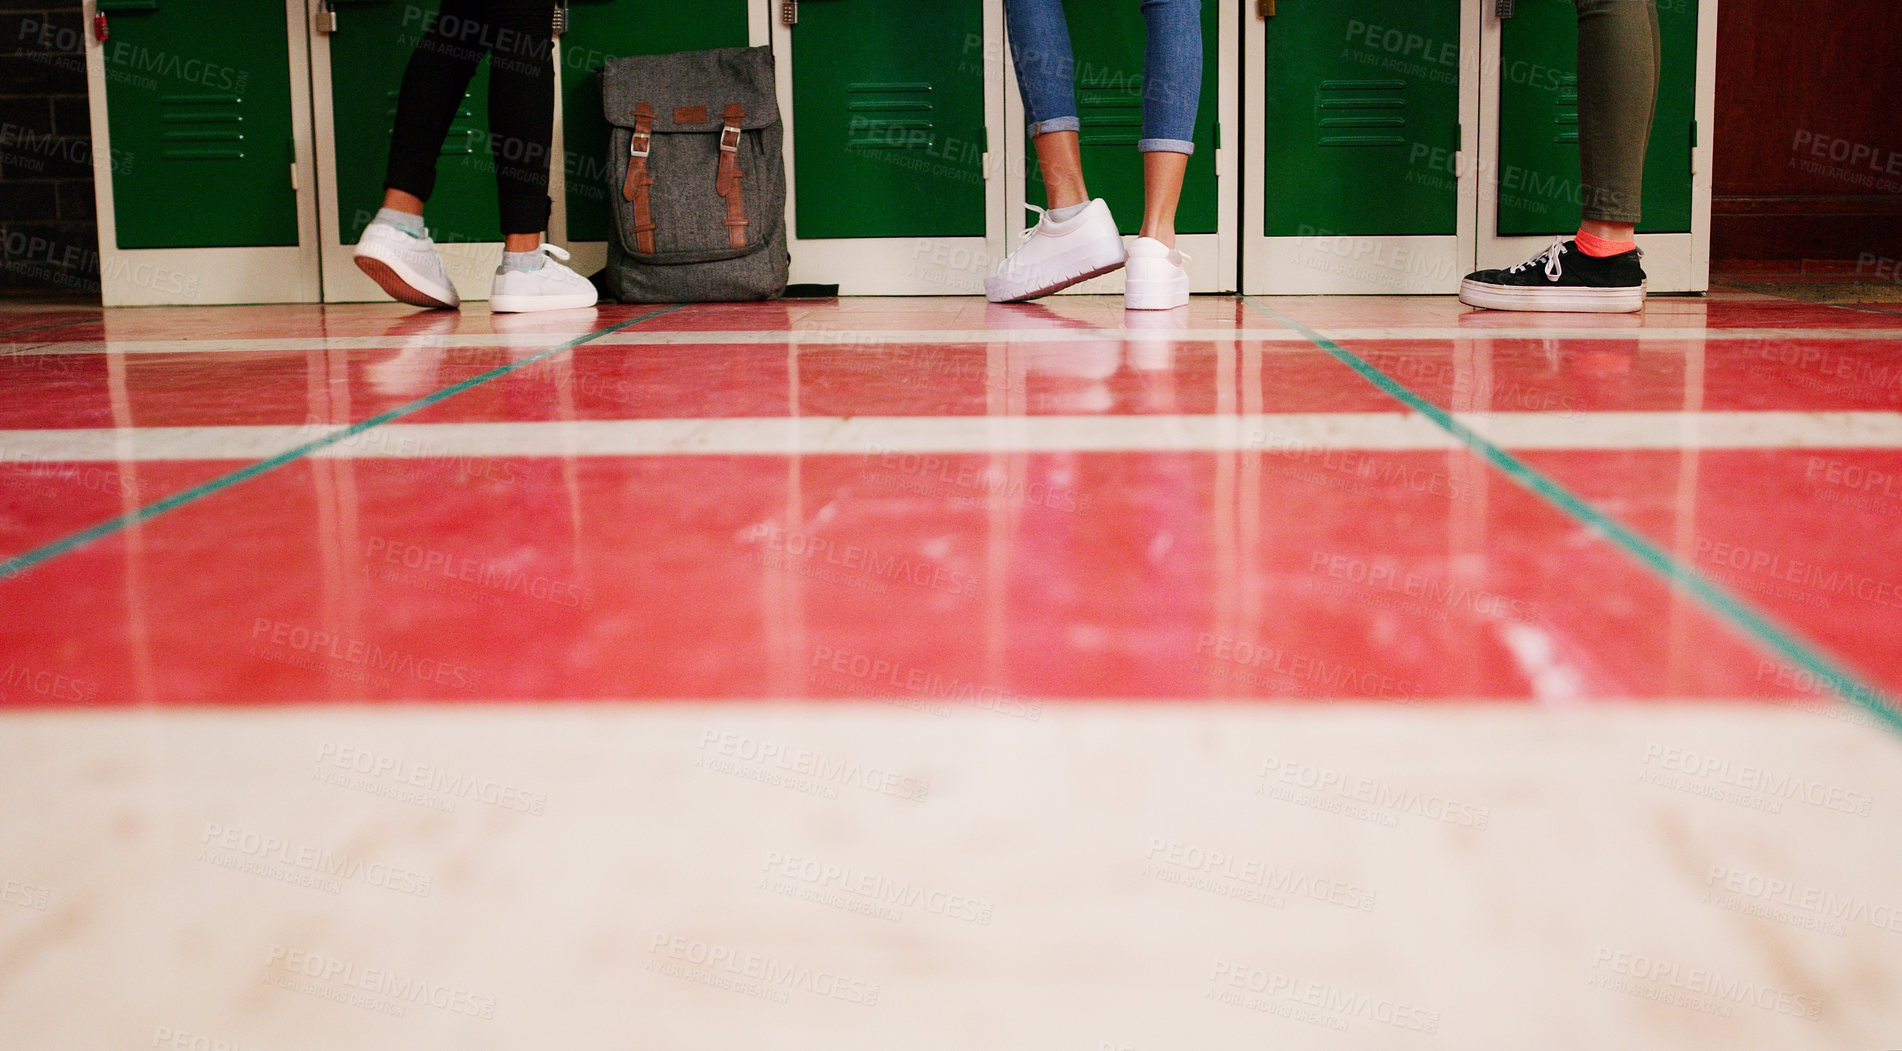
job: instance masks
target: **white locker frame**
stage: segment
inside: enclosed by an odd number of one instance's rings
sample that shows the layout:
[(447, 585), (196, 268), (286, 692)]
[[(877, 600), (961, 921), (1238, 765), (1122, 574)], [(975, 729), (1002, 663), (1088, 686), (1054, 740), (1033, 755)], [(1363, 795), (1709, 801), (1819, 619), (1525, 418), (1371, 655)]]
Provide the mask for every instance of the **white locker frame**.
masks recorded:
[[(784, 157), (788, 176), (786, 216), (792, 283), (838, 284), (840, 296), (982, 294), (982, 277), (1003, 246), (1003, 180), (995, 178), (999, 143), (990, 142), (981, 162), (985, 180), (985, 236), (799, 239), (797, 235), (796, 126), (793, 110), (793, 53), (795, 30), (772, 16), (778, 5), (770, 0), (761, 0), (771, 22), (771, 38), (776, 61), (777, 87), (785, 133)], [(1003, 41), (1003, 0), (983, 0), (985, 128), (1002, 127), (1004, 105), (1002, 72), (993, 68), (991, 40)]]
[[(1697, 133), (1692, 152), (1691, 232), (1637, 235), (1649, 292), (1703, 292), (1709, 288), (1710, 232), (1718, 0), (1699, 0), (1694, 112)], [(1493, 178), (1480, 182), (1479, 235), (1473, 269), (1506, 267), (1522, 262), (1549, 246), (1553, 235), (1501, 237), (1497, 233), (1497, 180)], [(1500, 77), (1482, 77), (1479, 113), (1480, 145), (1491, 172), (1498, 172)], [(1485, 15), (1481, 41), (1484, 69), (1501, 69), (1501, 23), (1490, 10)]]
[(1242, 235), (1242, 287), (1245, 294), (1455, 294), (1474, 257), (1478, 214), (1478, 173), (1474, 164), (1479, 88), (1480, 0), (1469, 0), (1461, 5), (1460, 32), (1461, 59), (1458, 104), (1461, 150), (1455, 155), (1456, 232), (1446, 235), (1400, 236), (1349, 235), (1269, 237), (1260, 232), (1271, 181), (1266, 162), (1262, 115), (1265, 111), (1266, 23), (1254, 3), (1235, 2), (1236, 32), (1244, 39), (1245, 92), (1249, 124), (1244, 135)]
[[(1235, 192), (1241, 127), (1241, 94), (1236, 85), (1240, 77), (1241, 49), (1229, 18), (1220, 18), (1218, 26), (1219, 45), (1216, 69), (1204, 71), (1204, 77), (1216, 77), (1217, 90), (1216, 137), (1217, 229), (1215, 233), (1181, 235), (1177, 247), (1186, 255), (1192, 293), (1230, 293), (1238, 288), (1237, 236), (1241, 213)], [(1004, 126), (1007, 199), (1006, 226), (1009, 247), (1014, 248), (1029, 225), (1027, 207), (1027, 165), (1036, 163), (1030, 147), (1019, 86), (1003, 37), (999, 34), (1007, 89)], [(1123, 294), (1125, 273), (1120, 269), (1063, 290), (1060, 294)], [(1250, 6), (1243, 0), (1204, 0), (1209, 3), (1221, 3), (1237, 11)], [(1132, 149), (1128, 164), (1140, 165), (1140, 156)], [(1134, 242), (1136, 235), (1125, 235), (1125, 246)]]
[[(554, 156), (564, 159), (564, 163), (552, 165), (550, 184), (552, 203), (549, 237), (564, 247), (574, 256), (568, 266), (585, 275), (606, 267), (607, 241), (571, 241), (567, 235), (566, 153), (561, 79), (565, 65), (562, 59), (562, 38), (556, 38), (557, 75), (557, 111), (552, 148)], [(747, 9), (749, 46), (772, 45), (775, 7), (771, 0), (752, 0)], [(783, 122), (788, 117), (789, 95), (785, 87), (779, 87), (779, 99)]]
[(307, 36), (304, 20), (304, 0), (285, 0), (294, 159), (287, 174), (295, 191), (298, 237), (296, 245), (189, 248), (127, 249), (118, 248), (113, 182), (117, 174), (110, 137), (104, 53), (93, 29), (98, 13), (96, 0), (85, 0), (82, 8), (89, 109), (92, 133), (101, 294), (103, 306), (198, 305), (317, 302), (322, 291), (319, 281), (317, 176), (310, 109), (303, 101), (310, 93)]

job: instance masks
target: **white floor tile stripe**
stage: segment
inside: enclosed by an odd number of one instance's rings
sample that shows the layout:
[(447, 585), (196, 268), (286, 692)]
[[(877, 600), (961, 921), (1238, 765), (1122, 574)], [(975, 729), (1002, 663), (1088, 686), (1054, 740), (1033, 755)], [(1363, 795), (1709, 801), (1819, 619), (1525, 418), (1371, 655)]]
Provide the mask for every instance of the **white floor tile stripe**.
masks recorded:
[(1376, 705), (1044, 704), (1034, 723), (959, 704), (944, 718), (876, 704), (453, 705), (51, 712), (0, 718), (0, 878), (1, 1027), (9, 1047), (574, 1048), (731, 1049), (1243, 1047), (1511, 1051), (1537, 1047), (1743, 1051), (1896, 1047), (1897, 936), (1902, 839), (1888, 831), (1902, 787), (1894, 740), (1845, 720), (1760, 704)]
[[(942, 344), (969, 345), (1095, 342), (1108, 340), (1287, 344), (1305, 350), (1308, 340), (1291, 330), (1271, 327), (1244, 329), (1207, 327), (1186, 329), (1062, 328), (1017, 330), (965, 329), (932, 330), (838, 329), (753, 330), (708, 332), (628, 329), (592, 340), (590, 346), (772, 345), (889, 347), (893, 345)], [(288, 353), (390, 349), (411, 346), (432, 346), (444, 349), (514, 348), (529, 354), (591, 331), (585, 330), (534, 334), (403, 334), (343, 337), (78, 341), (51, 343), (40, 341), (0, 341), (0, 354), (63, 355), (113, 353), (133, 355), (160, 354)], [(1593, 327), (1394, 327), (1322, 328), (1323, 334), (1339, 342), (1515, 340), (1683, 342), (1902, 341), (1902, 328), (1815, 328)]]
[[(886, 451), (954, 453), (1061, 451), (1187, 451), (1345, 449), (1394, 450), (1451, 448), (1457, 443), (1422, 416), (1399, 413), (1317, 413), (1244, 416), (843, 417), (660, 419), (382, 425), (327, 446), (315, 455), (359, 459), (424, 459), (473, 456), (550, 456), (864, 454)], [(1902, 415), (1876, 412), (1605, 412), (1456, 414), (1477, 432), (1510, 449), (1902, 449)], [(261, 460), (342, 430), (339, 426), (238, 426), (0, 431), (0, 466), (73, 461)]]

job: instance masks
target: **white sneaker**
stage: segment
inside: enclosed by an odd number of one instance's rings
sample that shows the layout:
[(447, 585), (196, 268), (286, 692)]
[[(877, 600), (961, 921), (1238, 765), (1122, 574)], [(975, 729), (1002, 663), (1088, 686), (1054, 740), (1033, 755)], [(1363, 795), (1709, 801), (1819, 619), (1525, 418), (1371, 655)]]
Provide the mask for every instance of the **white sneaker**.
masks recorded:
[(545, 260), (542, 267), (531, 271), (497, 268), (489, 301), (491, 312), (511, 313), (586, 308), (597, 304), (597, 291), (589, 280), (556, 260), (567, 261), (571, 255), (560, 247), (544, 242), (539, 250), (554, 258)]
[(1125, 309), (1130, 310), (1166, 310), (1186, 305), (1189, 298), (1189, 279), (1185, 267), (1190, 257), (1152, 238), (1141, 237), (1129, 247), (1125, 284)]
[(414, 306), (452, 309), (459, 306), (460, 299), (434, 243), (427, 235), (415, 237), (388, 222), (373, 221), (365, 229), (353, 254), (356, 265), (394, 299)]
[(1081, 212), (1063, 221), (1052, 220), (1044, 209), (1026, 205), (1041, 215), (1040, 221), (1026, 232), (1024, 242), (986, 277), (985, 286), (987, 298), (993, 302), (1015, 302), (1037, 298), (1121, 267), (1128, 256), (1105, 201), (1095, 198)]

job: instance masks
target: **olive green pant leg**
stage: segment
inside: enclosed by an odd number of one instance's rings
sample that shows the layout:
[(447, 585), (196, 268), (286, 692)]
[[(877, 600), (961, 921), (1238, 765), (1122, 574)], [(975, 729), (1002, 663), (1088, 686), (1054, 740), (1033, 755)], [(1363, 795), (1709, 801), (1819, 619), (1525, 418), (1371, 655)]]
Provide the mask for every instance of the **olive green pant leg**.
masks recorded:
[(1661, 44), (1656, 0), (1575, 0), (1578, 14), (1578, 101), (1583, 219), (1619, 223), (1636, 223), (1641, 215), (1642, 179), (1646, 149), (1653, 124), (1661, 58)]

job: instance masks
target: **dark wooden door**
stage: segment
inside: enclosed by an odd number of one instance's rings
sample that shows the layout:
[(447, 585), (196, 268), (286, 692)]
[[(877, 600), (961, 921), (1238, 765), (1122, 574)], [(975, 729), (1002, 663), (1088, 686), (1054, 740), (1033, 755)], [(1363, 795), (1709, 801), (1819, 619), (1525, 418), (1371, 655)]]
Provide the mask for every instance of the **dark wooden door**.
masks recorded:
[(1714, 149), (1712, 255), (1714, 261), (1832, 259), (1851, 261), (1888, 258), (1902, 257), (1902, 4), (1892, 0), (1814, 0), (1799, 5), (1780, 0), (1720, 0)]

